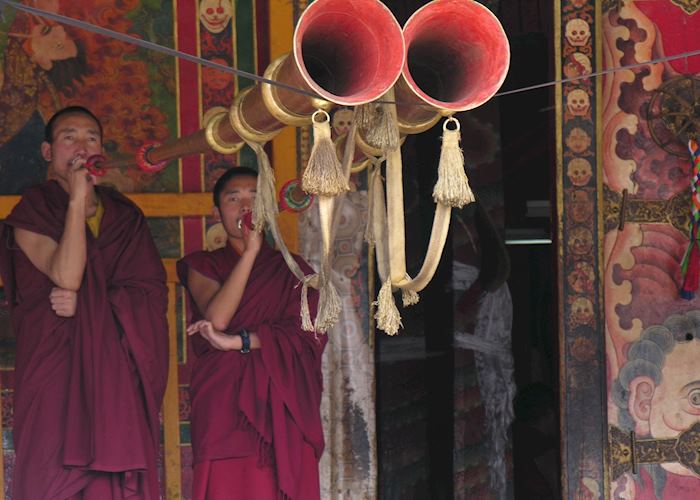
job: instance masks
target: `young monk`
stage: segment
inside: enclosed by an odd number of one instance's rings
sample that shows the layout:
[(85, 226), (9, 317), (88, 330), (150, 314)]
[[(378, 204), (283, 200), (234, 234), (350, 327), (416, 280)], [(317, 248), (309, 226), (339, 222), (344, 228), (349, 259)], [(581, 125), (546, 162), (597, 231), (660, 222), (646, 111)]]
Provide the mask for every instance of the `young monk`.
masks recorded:
[[(191, 425), (194, 460), (194, 500), (270, 499), (311, 500), (320, 498), (318, 464), (324, 445), (320, 411), (322, 385), (321, 360), (326, 338), (302, 330), (300, 323), (300, 295), (302, 286), (289, 270), (281, 254), (268, 246), (261, 235), (245, 225), (246, 214), (250, 214), (256, 194), (256, 171), (238, 166), (224, 173), (214, 187), (214, 217), (222, 223), (228, 237), (227, 244), (221, 249), (190, 254), (178, 263), (178, 274), (190, 295), (194, 322), (188, 330), (197, 356), (191, 378)], [(314, 316), (318, 298), (316, 292), (309, 289), (309, 306)], [(299, 266), (308, 274), (313, 271), (298, 257)]]
[(27, 191), (3, 224), (0, 245), (0, 270), (11, 309), (11, 318), (16, 340), (14, 423), (15, 462), (12, 498), (25, 500), (122, 499), (159, 499), (156, 457), (160, 434), (158, 414), (166, 383), (168, 358), (167, 297), (164, 269), (141, 211), (133, 203), (112, 189), (95, 186), (95, 179), (83, 168), (87, 157), (102, 152), (102, 128), (96, 117), (84, 107), (69, 107), (58, 112), (49, 120), (41, 149), (52, 179)]

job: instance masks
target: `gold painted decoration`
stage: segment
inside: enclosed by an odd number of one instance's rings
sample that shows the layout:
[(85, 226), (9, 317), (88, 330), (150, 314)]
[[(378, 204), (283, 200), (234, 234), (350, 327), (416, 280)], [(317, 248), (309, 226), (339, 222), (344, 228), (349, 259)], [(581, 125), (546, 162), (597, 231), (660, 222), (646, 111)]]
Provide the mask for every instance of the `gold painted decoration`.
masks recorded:
[(680, 463), (696, 474), (700, 474), (700, 421), (682, 432), (676, 438), (664, 439), (637, 439), (635, 432), (626, 432), (614, 426), (609, 427), (610, 457), (610, 468), (613, 481), (625, 473), (637, 474), (639, 465), (652, 464)]
[(686, 193), (682, 192), (677, 193), (668, 200), (654, 200), (638, 199), (628, 195), (626, 190), (621, 193), (614, 192), (605, 184), (603, 188), (604, 223), (606, 232), (616, 229), (623, 229), (625, 223), (650, 223), (669, 224), (683, 233), (687, 232), (691, 219), (691, 203)]
[(671, 2), (681, 8), (685, 12), (689, 15), (695, 14), (700, 8), (700, 0), (671, 0)]

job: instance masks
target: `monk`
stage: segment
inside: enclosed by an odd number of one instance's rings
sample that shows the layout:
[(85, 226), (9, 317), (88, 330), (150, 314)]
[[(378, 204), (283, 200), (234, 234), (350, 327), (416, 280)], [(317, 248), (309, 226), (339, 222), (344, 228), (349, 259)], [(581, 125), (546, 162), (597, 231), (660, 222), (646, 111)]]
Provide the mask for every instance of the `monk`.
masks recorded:
[[(191, 431), (194, 460), (194, 500), (270, 500), (313, 500), (320, 498), (318, 464), (324, 445), (320, 411), (322, 385), (321, 360), (326, 338), (302, 330), (300, 322), (301, 284), (289, 270), (281, 254), (268, 246), (260, 234), (245, 225), (246, 214), (250, 214), (256, 194), (256, 170), (236, 166), (224, 173), (214, 187), (214, 217), (221, 222), (227, 235), (227, 243), (222, 249), (192, 253), (178, 262), (178, 276), (189, 292), (194, 322), (188, 329), (197, 358), (193, 366), (191, 385)], [(317, 293), (309, 289), (309, 307), (314, 316), (318, 298)], [(313, 272), (306, 263), (296, 258), (306, 274)]]
[(59, 111), (49, 120), (41, 149), (51, 180), (27, 190), (3, 224), (0, 248), (0, 270), (11, 309), (11, 320), (16, 339), (14, 422), (15, 463), (12, 498), (28, 500), (100, 499), (141, 499), (156, 500), (160, 497), (156, 461), (160, 432), (158, 414), (166, 384), (168, 356), (167, 291), (163, 266), (141, 211), (131, 201), (112, 189), (95, 185), (95, 179), (83, 168), (87, 157), (102, 152), (102, 124), (86, 108), (70, 107)]

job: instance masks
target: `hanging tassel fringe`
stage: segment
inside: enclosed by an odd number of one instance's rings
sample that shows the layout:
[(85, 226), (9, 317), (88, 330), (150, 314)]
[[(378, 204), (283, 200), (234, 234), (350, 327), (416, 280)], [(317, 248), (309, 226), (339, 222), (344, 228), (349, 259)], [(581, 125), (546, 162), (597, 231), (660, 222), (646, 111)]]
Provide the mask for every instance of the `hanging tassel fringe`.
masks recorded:
[(333, 325), (337, 323), (340, 317), (341, 307), (340, 298), (336, 289), (329, 277), (324, 277), (320, 291), (317, 316), (315, 323), (315, 331), (322, 333), (326, 333)]
[(391, 336), (396, 335), (402, 326), (400, 314), (395, 304), (390, 278), (385, 281), (380, 290), (377, 300), (374, 304), (378, 308), (375, 317), (378, 328), (384, 331)]
[[(417, 304), (421, 300), (417, 292), (412, 290), (406, 289), (402, 289), (402, 296), (403, 306), (406, 307)], [(411, 282), (411, 277), (406, 273), (406, 280)]]
[(690, 300), (694, 297), (699, 285), (700, 279), (700, 241), (698, 238), (698, 231), (700, 223), (700, 194), (699, 190), (700, 182), (700, 153), (697, 142), (691, 139), (688, 143), (688, 147), (691, 154), (693, 179), (691, 186), (692, 200), (692, 218), (689, 237), (689, 244), (684, 256), (681, 266), (682, 276), (682, 285), (679, 293), (681, 298)]
[(260, 232), (266, 226), (270, 226), (275, 223), (279, 212), (275, 188), (275, 177), (267, 154), (261, 144), (253, 143), (249, 143), (257, 156), (258, 173), (257, 184), (257, 191), (253, 211), (253, 224), (256, 230)]
[(393, 114), (390, 105), (386, 103), (371, 102), (358, 106), (356, 109), (354, 118), (357, 122), (362, 136), (367, 144), (382, 151), (392, 151), (398, 148), (400, 144), (400, 135), (396, 118)]
[(330, 120), (328, 113), (322, 110), (318, 110), (313, 114), (312, 123), (313, 121), (314, 142), (307, 166), (302, 177), (302, 190), (316, 195), (333, 197), (350, 190), (349, 182), (344, 174), (342, 166), (337, 156), (335, 147), (331, 139)]
[[(442, 145), (438, 169), (438, 179), (433, 192), (433, 198), (436, 203), (458, 208), (475, 201), (474, 195), (470, 187), (464, 166), (464, 157), (459, 143), (460, 139), (460, 123), (451, 116), (443, 125)], [(449, 129), (448, 124), (453, 124), (455, 128)]]
[(313, 324), (311, 320), (310, 312), (308, 300), (308, 295), (309, 277), (307, 277), (302, 281), (301, 302), (301, 309), (300, 313), (301, 319), (301, 326), (304, 331), (312, 332), (315, 330)]
[(256, 153), (258, 170), (257, 193), (253, 210), (254, 216), (253, 221), (255, 229), (261, 231), (266, 224), (276, 244), (292, 274), (302, 283), (300, 317), (303, 331), (316, 332), (311, 319), (308, 301), (308, 287), (319, 288), (320, 279), (318, 274), (305, 275), (297, 262), (289, 251), (280, 233), (277, 222), (278, 208), (275, 191), (275, 177), (267, 154), (262, 144), (246, 141), (248, 145)]
[(382, 183), (381, 172), (381, 165), (382, 159), (371, 157), (371, 165), (368, 170), (368, 205), (367, 220), (365, 228), (364, 237), (365, 242), (372, 246), (376, 244), (377, 237), (374, 232), (373, 226), (374, 216), (374, 211), (383, 209), (387, 210), (383, 207), (378, 207), (376, 206), (374, 190), (378, 187), (376, 183)]

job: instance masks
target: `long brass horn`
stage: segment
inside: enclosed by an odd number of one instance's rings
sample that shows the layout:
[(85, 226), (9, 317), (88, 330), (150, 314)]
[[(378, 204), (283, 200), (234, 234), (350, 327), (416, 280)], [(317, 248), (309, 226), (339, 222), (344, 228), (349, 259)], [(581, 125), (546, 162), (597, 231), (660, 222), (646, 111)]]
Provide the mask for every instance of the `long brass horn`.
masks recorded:
[[(487, 8), (473, 0), (435, 0), (415, 12), (406, 23), (403, 30), (407, 53), (401, 79), (394, 89), (398, 126), (402, 134), (419, 133), (433, 126), (441, 117), (476, 108), (492, 97), (504, 81), (510, 63), (510, 51), (508, 41), (500, 22)], [(433, 276), (441, 257), (449, 227), (451, 207), (438, 202), (428, 249), (420, 272), (412, 279), (406, 274), (402, 178), (400, 148), (387, 154), (387, 201), (388, 245), (382, 256), (381, 245), (377, 246), (377, 257), (384, 259), (384, 268), (389, 272), (392, 285), (405, 291), (417, 292), (424, 288)]]
[(413, 14), (405, 24), (403, 30), (407, 54), (402, 73), (402, 78), (395, 90), (400, 130), (405, 133), (414, 133), (432, 120), (432, 125), (439, 119), (436, 110), (443, 115), (474, 109), (490, 99), (497, 91), (505, 79), (510, 64), (510, 49), (507, 37), (500, 22), (490, 10), (478, 2), (470, 0), (436, 0), (424, 6)]
[[(353, 105), (376, 100), (396, 83), (404, 65), (405, 52), (401, 27), (387, 7), (378, 0), (315, 0), (302, 14), (294, 33), (293, 51), (271, 63), (264, 74), (267, 78), (301, 90), (307, 95), (267, 84), (248, 87), (236, 96), (228, 114), (220, 114), (210, 120), (207, 127), (195, 133), (149, 149), (146, 154), (148, 163), (157, 164), (192, 154), (202, 153), (212, 149), (224, 153), (231, 153), (240, 148), (242, 141), (262, 143), (268, 141), (287, 125), (311, 124), (311, 115), (320, 107), (336, 104)], [(99, 168), (106, 169), (135, 164), (133, 159), (115, 159), (99, 163)], [(312, 99), (308, 94), (316, 94), (321, 99)]]

